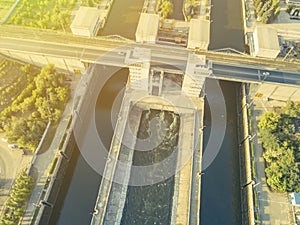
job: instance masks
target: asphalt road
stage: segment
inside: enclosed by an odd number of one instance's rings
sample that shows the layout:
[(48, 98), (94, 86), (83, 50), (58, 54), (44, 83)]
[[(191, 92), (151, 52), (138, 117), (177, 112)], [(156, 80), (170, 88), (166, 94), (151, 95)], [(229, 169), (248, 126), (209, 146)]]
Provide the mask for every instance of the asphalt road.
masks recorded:
[[(188, 54), (193, 52), (181, 47), (155, 44), (126, 43), (122, 43), (111, 40), (104, 40), (100, 41), (95, 45), (72, 43), (49, 42), (37, 40), (23, 39), (0, 36), (0, 50), (7, 50), (21, 53), (32, 54), (47, 55), (57, 57), (80, 59), (83, 61), (92, 62), (98, 61), (98, 63), (117, 66), (125, 66), (125, 53), (136, 47), (141, 47), (151, 49), (151, 61), (162, 64), (171, 65), (181, 70), (185, 71)], [(260, 65), (244, 65), (242, 59), (246, 62), (253, 60), (259, 62), (267, 61), (264, 59), (254, 59), (241, 56), (236, 56), (239, 61), (236, 65), (227, 63), (228, 59), (234, 59), (235, 57), (223, 55), (223, 56), (218, 53), (213, 54), (219, 59), (223, 57), (225, 62), (223, 63), (213, 61), (213, 78), (220, 79), (233, 80), (251, 82), (261, 82), (280, 83), (296, 85), (300, 85), (300, 72), (290, 72), (280, 71), (277, 69), (263, 69), (268, 68)], [(285, 63), (272, 61), (274, 65), (285, 65)], [(286, 63), (287, 69), (291, 66)], [(293, 68), (293, 70), (297, 67), (296, 63)], [(208, 54), (212, 54), (210, 51)]]
[(213, 76), (218, 77), (216, 78), (246, 80), (256, 82), (279, 83), (289, 84), (294, 85), (300, 85), (300, 73), (292, 72), (278, 71), (272, 70), (268, 70), (253, 68), (239, 66), (225, 65), (221, 64), (213, 63)]

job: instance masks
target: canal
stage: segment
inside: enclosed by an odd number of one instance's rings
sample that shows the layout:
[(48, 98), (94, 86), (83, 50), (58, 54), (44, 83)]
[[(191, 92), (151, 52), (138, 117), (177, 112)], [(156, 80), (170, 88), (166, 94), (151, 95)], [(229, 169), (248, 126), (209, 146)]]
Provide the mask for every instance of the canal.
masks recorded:
[[(86, 225), (90, 224), (98, 192), (99, 187), (101, 180), (101, 176), (86, 162), (85, 158), (81, 155), (79, 150), (76, 145), (64, 182), (63, 187), (59, 194), (57, 203), (54, 208), (52, 216), (49, 224), (54, 225)], [(113, 109), (113, 102), (115, 107), (120, 107), (116, 105), (116, 98), (122, 96), (124, 87), (127, 80), (128, 69), (122, 69), (118, 71), (108, 80), (99, 94), (97, 101), (95, 112), (96, 117), (95, 119), (97, 126), (97, 130), (105, 149), (109, 149), (113, 134), (113, 128), (111, 122), (111, 113)]]
[(211, 17), (211, 38), (210, 42), (209, 49), (233, 48), (239, 51), (244, 52), (244, 43), (242, 21), (241, 0), (212, 0)]
[[(214, 225), (218, 224), (227, 225), (242, 225), (240, 201), (240, 178), (238, 138), (237, 103), (237, 93), (241, 84), (233, 82), (211, 80), (207, 79), (206, 88), (206, 93), (212, 100), (209, 105), (206, 99), (205, 103), (204, 122), (206, 126), (204, 134), (204, 151), (210, 151), (206, 148), (211, 130), (211, 120), (214, 113), (210, 112), (210, 108), (218, 108), (219, 101), (224, 97), (226, 104), (226, 110), (227, 112), (225, 136), (219, 152), (217, 156), (210, 166), (205, 170), (205, 175), (202, 176), (201, 197), (200, 225)], [(213, 5), (211, 15), (212, 22), (211, 25), (211, 38), (210, 49), (217, 49), (230, 47), (243, 52), (244, 50), (242, 19), (241, 4), (240, 0), (221, 0), (223, 1), (212, 0)], [(219, 95), (210, 86), (216, 87), (216, 82), (219, 82), (223, 94)]]
[(131, 39), (135, 39), (135, 31), (138, 24), (138, 22), (141, 10), (143, 6), (144, 0), (114, 0), (114, 2), (106, 24), (104, 28), (105, 29), (100, 30), (98, 34), (99, 35), (105, 36), (110, 35), (120, 35), (126, 38)]
[[(237, 136), (237, 118), (236, 107), (237, 103), (236, 92), (240, 84), (231, 82), (220, 82), (224, 97), (226, 101), (227, 115), (226, 119), (227, 123), (225, 137), (218, 155), (212, 164), (205, 170), (205, 174), (202, 178), (201, 203), (201, 211), (200, 215), (201, 225), (214, 225), (218, 224), (227, 225), (241, 225), (239, 170), (239, 162)], [(70, 168), (67, 175), (63, 189), (60, 193), (58, 202), (55, 207), (50, 223), (52, 225), (88, 225), (90, 221), (98, 191), (101, 178), (88, 164), (80, 154), (79, 150), (75, 149)], [(230, 47), (243, 51), (244, 46), (241, 19), (241, 11), (240, 0), (225, 0), (219, 1), (213, 0), (211, 32), (211, 40), (210, 49), (214, 49)], [(135, 30), (139, 19), (139, 13), (143, 4), (143, 0), (115, 0), (105, 28), (98, 33), (102, 35), (112, 35), (117, 34), (127, 38), (134, 39)], [(103, 142), (108, 149), (113, 133), (113, 129), (110, 123), (111, 104), (113, 102), (117, 92), (121, 90), (128, 74), (128, 70), (120, 70), (112, 80), (106, 85), (106, 89), (100, 94), (96, 110), (96, 120), (98, 123), (98, 132), (102, 134)], [(206, 146), (209, 136), (211, 120), (209, 104), (206, 101), (205, 108), (205, 121), (204, 146)], [(207, 95), (215, 95), (213, 90), (207, 89)], [(212, 80), (208, 80), (207, 88), (212, 82), (219, 82)], [(216, 99), (220, 97), (216, 95)]]

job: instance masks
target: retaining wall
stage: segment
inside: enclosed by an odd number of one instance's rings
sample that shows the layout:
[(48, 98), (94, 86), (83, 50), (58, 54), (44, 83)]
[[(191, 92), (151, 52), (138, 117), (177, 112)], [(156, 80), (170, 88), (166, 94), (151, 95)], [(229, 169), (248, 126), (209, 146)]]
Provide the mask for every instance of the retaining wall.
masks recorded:
[(250, 139), (247, 107), (246, 84), (242, 84), (242, 86), (238, 96), (239, 98), (237, 102), (240, 102), (240, 97), (242, 100), (238, 107), (239, 121), (238, 119), (240, 130), (239, 140), (240, 146), (239, 145), (240, 162), (240, 173), (241, 195), (242, 222), (242, 225), (255, 225), (254, 206), (253, 190), (252, 183), (252, 179), (251, 168)]

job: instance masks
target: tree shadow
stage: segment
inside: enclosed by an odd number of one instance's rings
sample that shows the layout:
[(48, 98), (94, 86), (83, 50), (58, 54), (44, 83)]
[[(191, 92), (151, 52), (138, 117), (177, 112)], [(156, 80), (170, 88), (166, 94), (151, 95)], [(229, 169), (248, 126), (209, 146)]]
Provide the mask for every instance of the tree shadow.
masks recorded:
[(55, 125), (51, 125), (47, 133), (40, 150), (38, 154), (42, 154), (46, 152), (47, 150), (48, 152), (49, 147), (50, 147), (56, 133), (57, 125), (56, 123)]
[(8, 184), (11, 184), (12, 180), (13, 179), (0, 179), (0, 196), (6, 195), (2, 193), (3, 189), (5, 191), (10, 189), (10, 185)]

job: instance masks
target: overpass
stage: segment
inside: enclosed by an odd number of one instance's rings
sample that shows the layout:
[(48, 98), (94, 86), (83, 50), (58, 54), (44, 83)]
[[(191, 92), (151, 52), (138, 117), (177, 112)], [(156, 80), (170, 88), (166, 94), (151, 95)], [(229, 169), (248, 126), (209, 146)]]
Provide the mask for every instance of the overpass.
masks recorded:
[[(5, 32), (0, 34), (0, 53), (8, 56), (39, 65), (44, 65), (50, 62), (54, 63), (59, 68), (63, 68), (71, 73), (75, 70), (79, 70), (83, 73), (87, 65), (91, 63), (96, 63), (122, 67), (127, 66), (124, 60), (125, 56), (124, 53), (132, 50), (136, 47), (141, 47), (151, 49), (151, 61), (175, 66), (179, 69), (184, 70), (188, 55), (191, 51), (180, 47), (167, 45), (131, 43), (127, 40), (118, 39), (114, 39), (114, 37), (93, 39), (83, 38), (78, 38), (70, 35), (66, 38), (62, 39), (57, 36), (49, 34), (45, 37), (40, 34), (38, 38), (44, 38), (39, 40), (30, 39), (33, 35), (24, 36), (24, 38), (4, 36)], [(213, 61), (213, 74), (212, 78), (245, 82), (269, 82), (296, 85), (299, 84), (298, 80), (300, 73), (300, 64), (278, 61), (280, 60), (258, 59), (250, 56), (228, 53), (209, 51), (197, 51), (196, 54), (205, 55), (207, 59)], [(263, 74), (270, 74), (264, 78)]]
[[(151, 50), (151, 64), (160, 64), (171, 65), (181, 71), (185, 71), (189, 54), (203, 55), (212, 62), (212, 72), (208, 78), (260, 84), (260, 88), (257, 91), (261, 97), (266, 91), (265, 98), (278, 98), (278, 96), (285, 96), (279, 100), (300, 100), (300, 91), (298, 91), (300, 71), (300, 64), (288, 62), (284, 62), (278, 59), (274, 60), (257, 58), (242, 54), (236, 54), (212, 51), (200, 51), (192, 52), (184, 48), (172, 45), (151, 44), (143, 43), (135, 43), (131, 41), (117, 36), (90, 38), (76, 37), (70, 34), (64, 34), (60, 33), (48, 31), (47, 32), (33, 29), (19, 29), (10, 31), (11, 27), (7, 28), (0, 26), (0, 53), (13, 58), (40, 66), (43, 66), (49, 63), (53, 63), (59, 68), (71, 74), (75, 71), (83, 73), (89, 65), (94, 63), (122, 67), (127, 67), (125, 60), (127, 53), (138, 47)], [(295, 86), (291, 89), (283, 86)]]

